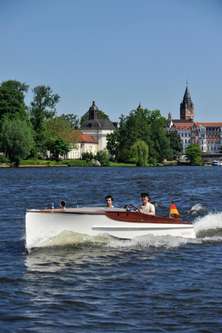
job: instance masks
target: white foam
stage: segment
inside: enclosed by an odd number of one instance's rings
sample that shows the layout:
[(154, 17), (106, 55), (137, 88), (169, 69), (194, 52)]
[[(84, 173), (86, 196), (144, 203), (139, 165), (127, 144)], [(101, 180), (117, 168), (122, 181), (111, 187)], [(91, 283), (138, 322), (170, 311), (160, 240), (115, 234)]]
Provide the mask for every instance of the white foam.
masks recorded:
[(188, 212), (193, 215), (201, 213), (205, 213), (207, 212), (207, 208), (203, 206), (201, 205), (203, 204), (198, 203), (193, 206), (191, 208)]
[(222, 234), (222, 213), (211, 213), (194, 221), (194, 230), (197, 237), (220, 237)]
[(134, 249), (151, 248), (168, 248), (166, 249), (175, 248), (190, 243), (200, 243), (200, 240), (180, 237), (168, 236), (164, 236), (144, 235), (146, 236), (137, 237), (131, 240), (127, 240), (111, 239), (107, 245), (108, 246), (116, 248), (130, 248)]
[(109, 237), (107, 236), (102, 235), (96, 236), (95, 237), (84, 234), (68, 231), (64, 231), (59, 234), (41, 243), (41, 247), (45, 247), (64, 246), (77, 246), (83, 243), (92, 243), (96, 245), (97, 244), (103, 244), (107, 242)]
[(54, 247), (58, 246), (65, 247), (69, 246), (76, 247), (80, 245), (87, 245), (104, 246), (112, 248), (136, 249), (149, 248), (175, 248), (184, 245), (188, 243), (199, 243), (199, 240), (193, 239), (188, 239), (180, 237), (166, 236), (162, 236), (146, 235), (135, 238), (131, 240), (125, 240), (116, 238), (111, 236), (107, 234), (96, 236), (91, 236), (83, 234), (76, 233), (68, 231), (64, 231), (58, 235), (47, 240), (41, 243), (41, 247)]

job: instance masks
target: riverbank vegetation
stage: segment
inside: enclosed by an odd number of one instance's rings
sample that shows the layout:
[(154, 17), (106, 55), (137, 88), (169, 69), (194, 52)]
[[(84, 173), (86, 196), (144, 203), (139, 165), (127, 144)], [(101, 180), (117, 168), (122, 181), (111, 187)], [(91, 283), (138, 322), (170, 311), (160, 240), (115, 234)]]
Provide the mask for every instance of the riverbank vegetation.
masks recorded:
[[(159, 110), (150, 110), (139, 106), (137, 109), (130, 111), (128, 115), (121, 115), (118, 126), (108, 137), (107, 150), (98, 152), (96, 156), (84, 154), (81, 160), (64, 160), (62, 159), (77, 142), (81, 127), (81, 123), (86, 119), (87, 113), (80, 119), (75, 114), (66, 114), (58, 115), (56, 110), (60, 97), (50, 87), (42, 85), (34, 87), (32, 99), (28, 106), (25, 102), (25, 98), (29, 88), (28, 84), (13, 80), (1, 82), (0, 89), (0, 161), (3, 165), (20, 166), (28, 165), (41, 166), (62, 165), (77, 166), (145, 166), (170, 165), (169, 161), (173, 161), (172, 164), (176, 162), (182, 153), (182, 146), (180, 138), (176, 131), (168, 131), (166, 118), (162, 116)], [(187, 150), (187, 155), (192, 164), (201, 164), (201, 160), (198, 151), (192, 148)], [(103, 111), (99, 111), (98, 117), (104, 118), (108, 117)]]
[[(21, 160), (19, 166), (22, 167), (93, 167), (100, 166), (99, 164), (95, 163), (92, 162), (94, 161), (87, 161), (82, 159), (64, 160), (57, 160), (59, 161), (54, 160), (28, 159), (24, 160)], [(109, 165), (107, 166), (114, 167), (135, 167), (136, 165), (137, 164), (129, 163), (122, 163), (109, 161)], [(10, 161), (4, 158), (0, 158), (0, 167), (11, 167), (11, 165)]]
[(26, 105), (25, 98), (29, 88), (27, 84), (12, 80), (2, 82), (0, 86), (0, 150), (2, 157), (7, 159), (12, 165), (17, 166), (20, 164), (22, 159), (32, 158), (33, 159), (46, 159), (50, 157), (55, 160), (59, 160), (60, 156), (64, 155), (70, 150), (70, 144), (75, 144), (77, 132), (73, 130), (78, 127), (78, 121), (74, 115), (62, 115), (58, 116), (56, 113), (56, 106), (60, 99), (59, 95), (53, 92), (51, 88), (43, 85), (33, 88), (33, 97), (30, 105)]
[(143, 109), (140, 105), (136, 110), (132, 110), (127, 116), (122, 115), (120, 118), (119, 126), (113, 133), (108, 136), (108, 142), (107, 147), (113, 159), (114, 160), (120, 162), (134, 162), (137, 166), (156, 165), (166, 160), (176, 160), (180, 155), (182, 151), (182, 146), (181, 141), (176, 132), (169, 132), (167, 129), (167, 120), (161, 114), (159, 110), (153, 110)]
[(199, 166), (203, 164), (203, 162), (201, 154), (200, 146), (197, 144), (190, 144), (186, 149), (186, 155), (189, 160), (191, 165), (199, 165)]

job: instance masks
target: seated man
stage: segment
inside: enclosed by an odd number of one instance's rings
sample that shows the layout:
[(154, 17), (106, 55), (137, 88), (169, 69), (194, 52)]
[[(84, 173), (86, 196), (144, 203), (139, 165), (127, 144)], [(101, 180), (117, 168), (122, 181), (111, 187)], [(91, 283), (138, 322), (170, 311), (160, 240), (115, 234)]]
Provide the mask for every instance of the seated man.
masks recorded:
[(150, 198), (148, 193), (141, 193), (140, 197), (141, 197), (142, 204), (138, 209), (140, 213), (151, 215), (155, 215), (155, 206), (150, 202)]
[(111, 195), (107, 195), (105, 198), (106, 203), (106, 207), (109, 208), (113, 208), (113, 197)]

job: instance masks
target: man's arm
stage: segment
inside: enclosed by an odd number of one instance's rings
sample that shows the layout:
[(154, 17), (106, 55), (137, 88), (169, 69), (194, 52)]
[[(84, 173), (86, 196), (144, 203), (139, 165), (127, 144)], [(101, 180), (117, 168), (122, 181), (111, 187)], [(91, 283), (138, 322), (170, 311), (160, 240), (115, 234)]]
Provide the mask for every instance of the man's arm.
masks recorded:
[(149, 214), (151, 215), (155, 215), (155, 206), (154, 205), (150, 203), (150, 210)]

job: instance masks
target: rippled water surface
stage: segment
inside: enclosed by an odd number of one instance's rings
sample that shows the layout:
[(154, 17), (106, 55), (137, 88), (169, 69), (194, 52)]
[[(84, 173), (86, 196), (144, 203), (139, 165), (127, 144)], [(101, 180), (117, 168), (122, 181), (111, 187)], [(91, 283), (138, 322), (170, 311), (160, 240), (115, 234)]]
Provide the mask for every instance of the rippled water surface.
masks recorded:
[[(218, 167), (187, 168), (181, 167), (165, 168), (94, 168), (0, 169), (1, 199), (0, 221), (1, 225), (0, 240), (0, 332), (114, 332), (222, 332), (222, 326), (222, 192), (222, 168)], [(170, 200), (175, 200), (184, 217), (200, 224), (201, 228), (208, 230), (201, 238), (192, 240), (169, 237), (145, 236), (139, 239), (128, 241), (115, 240), (108, 237), (99, 242), (92, 239), (74, 244), (70, 247), (49, 248), (26, 255), (24, 244), (25, 239), (24, 216), (26, 208), (39, 208), (46, 207), (54, 201), (55, 207), (63, 198), (70, 206), (101, 205), (105, 195), (111, 193), (115, 199), (115, 205), (120, 207), (128, 203), (139, 204), (139, 193), (143, 191), (148, 191), (158, 206), (157, 210), (159, 214), (167, 214), (167, 208)], [(190, 213), (190, 208), (197, 204), (197, 209)]]

